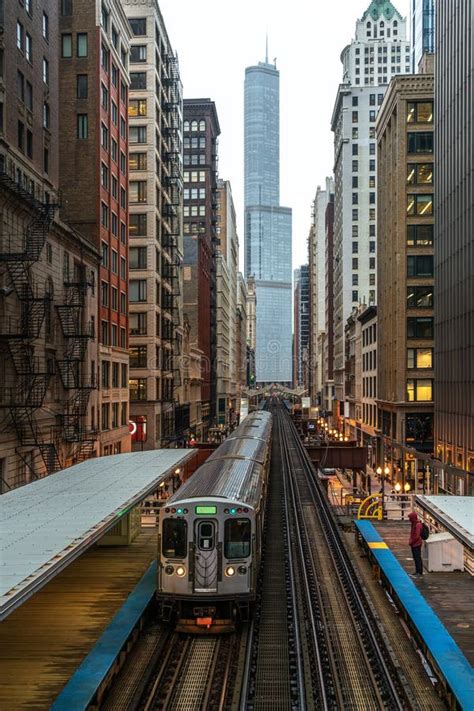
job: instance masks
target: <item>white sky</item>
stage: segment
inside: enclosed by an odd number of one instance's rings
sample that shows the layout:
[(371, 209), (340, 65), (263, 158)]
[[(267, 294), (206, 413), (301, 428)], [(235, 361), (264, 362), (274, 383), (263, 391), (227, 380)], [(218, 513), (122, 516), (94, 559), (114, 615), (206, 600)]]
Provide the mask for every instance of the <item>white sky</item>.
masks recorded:
[[(219, 149), (219, 176), (231, 181), (238, 220), (241, 263), (243, 267), (243, 87), (245, 67), (263, 60), (265, 52), (265, 34), (268, 29), (270, 62), (275, 56), (280, 71), (281, 137), (281, 204), (293, 208), (293, 268), (307, 261), (306, 241), (310, 225), (311, 204), (318, 185), (324, 186), (325, 176), (332, 173), (333, 147), (330, 121), (338, 85), (342, 77), (341, 51), (354, 35), (356, 21), (370, 4), (370, 0), (208, 0), (158, 0), (172, 44), (178, 53), (185, 98), (211, 97), (216, 103), (221, 129)], [(394, 0), (394, 4), (404, 17), (408, 17), (410, 0)]]

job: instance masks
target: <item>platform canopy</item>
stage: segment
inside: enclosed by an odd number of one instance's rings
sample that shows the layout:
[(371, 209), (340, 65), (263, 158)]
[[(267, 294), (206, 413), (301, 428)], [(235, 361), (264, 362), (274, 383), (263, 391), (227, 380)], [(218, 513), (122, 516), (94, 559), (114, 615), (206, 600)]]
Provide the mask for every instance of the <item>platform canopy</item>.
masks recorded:
[(474, 497), (460, 496), (422, 495), (417, 495), (416, 502), (419, 506), (428, 512), (470, 548), (474, 549)]
[(113, 527), (121, 517), (159, 487), (160, 483), (196, 455), (194, 450), (163, 449), (144, 452), (123, 454), (91, 459), (9, 492), (0, 497), (0, 621), (8, 615)]

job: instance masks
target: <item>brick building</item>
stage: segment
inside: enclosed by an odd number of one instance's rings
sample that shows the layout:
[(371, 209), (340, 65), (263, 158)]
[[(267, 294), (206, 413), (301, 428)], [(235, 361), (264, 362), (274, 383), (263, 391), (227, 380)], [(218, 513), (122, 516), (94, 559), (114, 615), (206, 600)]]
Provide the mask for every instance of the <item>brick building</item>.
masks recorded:
[(434, 124), (433, 99), (434, 87), (433, 60), (425, 73), (392, 79), (377, 120), (378, 162), (379, 177), (378, 184), (378, 228), (379, 242), (377, 324), (377, 387), (378, 427), (383, 447), (379, 458), (393, 462), (392, 475), (399, 466), (404, 477), (413, 466), (413, 457), (403, 453), (406, 445), (427, 453), (433, 450), (434, 372), (433, 352), (434, 348), (434, 267), (433, 263), (434, 199)]
[(97, 248), (85, 237), (60, 221), (58, 214), (59, 160), (58, 14), (56, 1), (51, 0), (26, 1), (21, 3), (0, 3), (0, 489), (1, 493), (95, 454), (97, 398), (96, 386), (97, 342), (91, 325), (97, 309), (96, 291), (99, 256)]
[(97, 246), (102, 256), (98, 285), (100, 302), (94, 325), (99, 335), (99, 410), (93, 426), (100, 429), (99, 454), (109, 454), (130, 450), (128, 402), (128, 203), (128, 121), (129, 59), (131, 31), (121, 3), (117, 0), (63, 0), (60, 4), (59, 31), (59, 88), (61, 104), (59, 133), (60, 181), (62, 194), (61, 217)]
[(184, 226), (183, 293), (183, 312), (190, 325), (190, 340), (203, 352), (202, 365), (202, 411), (203, 435), (206, 436), (207, 429), (214, 423), (216, 416), (216, 277), (217, 213), (218, 206), (217, 181), (218, 138), (220, 130), (215, 103), (209, 99), (184, 99)]

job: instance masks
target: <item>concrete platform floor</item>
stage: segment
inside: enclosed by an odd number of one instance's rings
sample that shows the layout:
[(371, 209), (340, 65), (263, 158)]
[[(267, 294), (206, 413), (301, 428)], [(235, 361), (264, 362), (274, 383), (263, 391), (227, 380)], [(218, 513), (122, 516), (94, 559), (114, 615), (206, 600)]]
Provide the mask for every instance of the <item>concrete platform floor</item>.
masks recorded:
[[(451, 572), (429, 573), (425, 571), (423, 578), (414, 582), (427, 601), (458, 645), (470, 663), (474, 667), (474, 578), (465, 572)], [(410, 528), (410, 523), (395, 521), (372, 522), (374, 526), (407, 572), (414, 573), (414, 562), (408, 544)]]

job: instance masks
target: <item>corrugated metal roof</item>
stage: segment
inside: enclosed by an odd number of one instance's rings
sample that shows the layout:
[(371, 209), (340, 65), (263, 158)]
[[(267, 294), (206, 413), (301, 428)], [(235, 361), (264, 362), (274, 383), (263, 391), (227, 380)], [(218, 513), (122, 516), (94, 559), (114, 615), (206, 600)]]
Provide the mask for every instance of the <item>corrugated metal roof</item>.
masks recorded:
[(251, 459), (263, 463), (265, 459), (266, 444), (265, 440), (255, 439), (237, 438), (239, 439), (225, 440), (219, 447), (209, 458), (207, 461), (229, 457), (238, 457), (247, 459)]
[(271, 428), (272, 417), (270, 413), (259, 411), (247, 416), (243, 422), (179, 490), (169, 499), (170, 503), (192, 498), (199, 498), (215, 496), (241, 502), (251, 506), (256, 506), (260, 498), (265, 452)]
[(193, 476), (168, 500), (168, 504), (192, 498), (204, 498), (214, 496), (240, 502), (253, 507), (257, 505), (260, 497), (262, 484), (263, 466), (251, 460), (226, 459), (205, 462)]
[(195, 454), (195, 450), (175, 450), (167, 449), (117, 455), (88, 460), (0, 496), (0, 620), (7, 615), (97, 540), (118, 521), (123, 514), (157, 488), (161, 480)]

